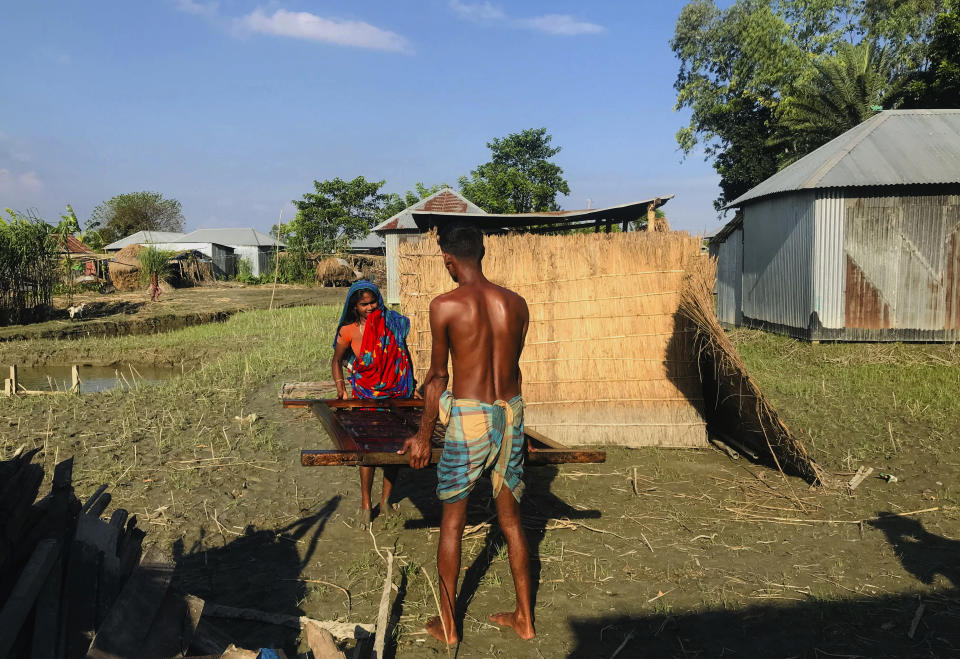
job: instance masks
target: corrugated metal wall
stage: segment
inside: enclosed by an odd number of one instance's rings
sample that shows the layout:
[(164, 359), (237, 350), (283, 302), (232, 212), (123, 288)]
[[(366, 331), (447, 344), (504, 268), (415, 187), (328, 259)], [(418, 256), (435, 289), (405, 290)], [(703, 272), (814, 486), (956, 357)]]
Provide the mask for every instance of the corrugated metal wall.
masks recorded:
[(729, 326), (739, 325), (741, 320), (743, 256), (743, 233), (742, 228), (738, 228), (729, 235), (717, 248), (717, 312), (718, 320), (723, 324)]
[(845, 277), (844, 246), (844, 192), (838, 189), (818, 190), (815, 207), (814, 236), (812, 269), (812, 305), (822, 327), (836, 329), (843, 328), (845, 324), (844, 303)]
[(257, 277), (269, 271), (269, 251), (260, 246), (254, 245), (244, 245), (242, 246), (233, 246), (234, 252), (239, 260), (241, 258), (246, 259), (250, 262), (252, 275)]
[(395, 233), (386, 233), (385, 241), (386, 279), (387, 283), (386, 302), (389, 304), (399, 304), (400, 300), (399, 294), (398, 259), (398, 252), (399, 234)]
[(792, 193), (747, 204), (744, 208), (743, 245), (743, 315), (753, 320), (806, 330), (810, 321), (812, 289), (812, 265), (815, 197), (814, 193), (805, 191)]
[(960, 302), (960, 275), (954, 265), (960, 257), (957, 253), (957, 238), (960, 233), (960, 195), (936, 194), (894, 195), (882, 188), (869, 193), (849, 191), (845, 203), (844, 251), (845, 255), (845, 325), (849, 339), (858, 336), (856, 330), (896, 330), (896, 336), (904, 340), (932, 338), (923, 332), (957, 329), (958, 324), (954, 317)]

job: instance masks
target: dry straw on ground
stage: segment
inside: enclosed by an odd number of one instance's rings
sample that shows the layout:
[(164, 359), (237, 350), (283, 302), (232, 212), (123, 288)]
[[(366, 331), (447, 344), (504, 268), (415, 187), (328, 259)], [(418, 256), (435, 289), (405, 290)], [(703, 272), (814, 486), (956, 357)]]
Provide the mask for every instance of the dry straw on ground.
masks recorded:
[[(516, 291), (526, 299), (532, 316), (521, 363), (527, 425), (569, 445), (614, 444), (629, 446), (697, 447), (706, 445), (707, 424), (739, 437), (786, 470), (819, 481), (819, 470), (747, 375), (741, 359), (717, 322), (713, 308), (714, 262), (701, 252), (699, 239), (684, 232), (667, 231), (553, 236), (514, 234), (487, 237), (484, 270), (490, 280)], [(455, 287), (443, 265), (435, 235), (429, 235), (419, 242), (401, 244), (399, 252), (401, 307), (412, 323), (409, 345), (419, 380), (430, 366), (429, 300)]]

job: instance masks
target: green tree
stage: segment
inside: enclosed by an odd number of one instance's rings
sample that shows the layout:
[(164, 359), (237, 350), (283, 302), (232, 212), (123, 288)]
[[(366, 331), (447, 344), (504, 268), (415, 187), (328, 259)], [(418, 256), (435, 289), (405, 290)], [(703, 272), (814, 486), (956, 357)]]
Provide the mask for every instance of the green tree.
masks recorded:
[[(677, 93), (676, 108), (690, 110), (690, 122), (676, 134), (681, 149), (689, 156), (699, 145), (721, 177), (721, 193), (714, 205), (719, 208), (775, 172), (784, 153), (781, 103), (795, 96), (819, 74), (814, 64), (844, 48), (841, 44), (865, 41), (884, 48), (897, 74), (922, 66), (927, 50), (927, 33), (937, 7), (943, 3), (936, 0), (739, 0), (722, 10), (711, 0), (691, 0), (680, 13), (670, 45), (681, 63), (675, 85)], [(803, 156), (799, 143), (793, 156)]]
[(871, 42), (865, 41), (855, 45), (846, 42), (838, 44), (836, 55), (825, 55), (813, 62), (815, 74), (791, 96), (782, 101), (778, 109), (779, 118), (778, 134), (773, 143), (786, 147), (779, 164), (785, 166), (866, 120), (880, 110), (882, 101), (890, 93), (893, 62), (885, 49), (877, 49)]
[(444, 183), (427, 186), (420, 182), (416, 182), (414, 191), (409, 190), (402, 195), (395, 193), (390, 193), (381, 212), (382, 219), (387, 219), (426, 198), (445, 188), (451, 188), (449, 184)]
[(556, 198), (558, 194), (568, 195), (570, 191), (568, 183), (563, 177), (563, 169), (548, 159), (560, 152), (561, 147), (550, 147), (551, 137), (543, 127), (510, 134), (504, 138), (495, 138), (486, 144), (493, 154), (491, 160), (471, 172), (470, 177), (461, 177), (458, 182), (464, 196), (488, 212), (493, 213), (515, 213), (560, 210)]
[(913, 73), (894, 99), (902, 108), (960, 108), (960, 0), (948, 0), (943, 11), (936, 16), (932, 26), (927, 68)]
[(323, 181), (314, 181), (315, 191), (304, 194), (302, 199), (291, 202), (298, 208), (293, 222), (283, 226), (281, 238), (287, 240), (292, 248), (311, 252), (332, 253), (344, 249), (351, 241), (365, 237), (382, 216), (388, 197), (380, 191), (386, 181), (367, 181), (362, 175), (348, 181), (339, 178)]
[(105, 242), (109, 243), (142, 230), (157, 231), (183, 231), (184, 219), (180, 202), (175, 199), (166, 199), (160, 193), (145, 191), (118, 195), (94, 208), (86, 227), (88, 231), (98, 231)]

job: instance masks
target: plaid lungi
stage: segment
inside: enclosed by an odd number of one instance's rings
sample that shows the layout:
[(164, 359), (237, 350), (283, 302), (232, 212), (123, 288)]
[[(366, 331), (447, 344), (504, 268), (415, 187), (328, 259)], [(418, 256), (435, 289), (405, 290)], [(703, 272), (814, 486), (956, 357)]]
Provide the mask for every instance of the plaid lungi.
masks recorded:
[(447, 425), (443, 452), (437, 469), (438, 477), (437, 495), (442, 502), (451, 503), (466, 497), (473, 488), (484, 471), (490, 467), (494, 498), (497, 494), (505, 483), (518, 502), (522, 493), (524, 429), (523, 416), (524, 403), (520, 394), (507, 402), (499, 400), (492, 404), (468, 399), (455, 399), (450, 391), (445, 391), (440, 398), (440, 421)]

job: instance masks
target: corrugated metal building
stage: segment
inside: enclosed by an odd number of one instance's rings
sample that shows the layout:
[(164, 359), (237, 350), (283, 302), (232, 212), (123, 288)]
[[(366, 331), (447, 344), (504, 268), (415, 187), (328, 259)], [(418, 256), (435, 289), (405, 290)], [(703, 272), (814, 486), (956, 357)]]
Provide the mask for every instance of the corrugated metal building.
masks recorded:
[(721, 322), (762, 328), (811, 340), (887, 341), (939, 341), (960, 339), (960, 110), (897, 110), (881, 112), (764, 181), (727, 206), (739, 209), (736, 218), (711, 240), (711, 252), (718, 257), (717, 307)]

